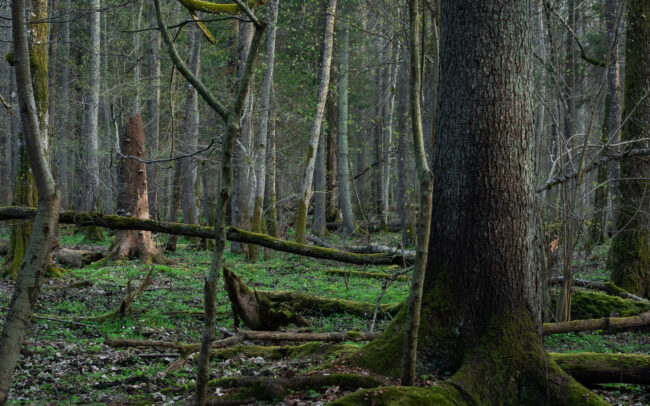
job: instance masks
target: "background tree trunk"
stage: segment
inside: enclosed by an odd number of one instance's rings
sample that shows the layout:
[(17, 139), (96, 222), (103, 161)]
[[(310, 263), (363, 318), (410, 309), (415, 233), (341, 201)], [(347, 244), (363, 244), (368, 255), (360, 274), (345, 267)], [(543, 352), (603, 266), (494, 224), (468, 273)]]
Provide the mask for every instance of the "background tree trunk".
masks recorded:
[(296, 242), (305, 243), (306, 232), (307, 214), (310, 200), (313, 192), (312, 189), (316, 152), (318, 148), (326, 100), (329, 88), (330, 70), (332, 55), (335, 16), (336, 12), (337, 0), (329, 0), (323, 40), (323, 49), (322, 62), (319, 87), (315, 112), (309, 138), (309, 144), (305, 158), (303, 170), (301, 187), (296, 224)]
[(342, 231), (348, 235), (354, 232), (355, 228), (355, 223), (352, 209), (349, 173), (348, 121), (348, 89), (349, 67), (349, 27), (347, 22), (344, 22), (340, 33), (339, 78), (337, 86), (338, 96), (338, 116), (337, 149), (338, 157), (337, 161), (338, 167), (338, 201), (342, 214), (343, 226)]

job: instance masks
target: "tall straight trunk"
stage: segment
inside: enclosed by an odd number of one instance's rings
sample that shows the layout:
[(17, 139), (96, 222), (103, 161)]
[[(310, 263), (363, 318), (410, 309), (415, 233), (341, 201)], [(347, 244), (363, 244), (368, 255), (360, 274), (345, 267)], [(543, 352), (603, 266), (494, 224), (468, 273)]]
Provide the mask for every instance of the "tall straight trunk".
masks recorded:
[(383, 116), (384, 118), (384, 124), (382, 134), (382, 157), (380, 166), (381, 170), (381, 224), (387, 226), (390, 208), (390, 201), (389, 197), (390, 185), (390, 180), (391, 156), (393, 136), (393, 119), (395, 95), (395, 87), (396, 83), (399, 54), (399, 48), (394, 48), (389, 60), (391, 63), (387, 68), (388, 76), (386, 79), (386, 93), (387, 97), (385, 101)]
[[(326, 166), (327, 143), (326, 136), (321, 136), (319, 139), (318, 148), (316, 152), (316, 159), (314, 167), (313, 182), (314, 193), (313, 202), (314, 200), (313, 209), (312, 225), (311, 229), (312, 233), (318, 236), (324, 236), (326, 232)], [(331, 131), (329, 127), (327, 131)]]
[(420, 209), (416, 237), (416, 257), (414, 267), (413, 279), (407, 304), (403, 350), (401, 365), (401, 384), (406, 385), (414, 385), (416, 376), (416, 364), (418, 344), (418, 336), (421, 317), (421, 307), (428, 256), (432, 213), (433, 174), (429, 168), (424, 141), (422, 118), (422, 81), (421, 30), (427, 20), (421, 18), (421, 0), (412, 0), (409, 4), (409, 33), (410, 65), (409, 100), (416, 166), (416, 170), (420, 184), (419, 205)]
[(397, 96), (398, 98), (397, 107), (397, 191), (396, 202), (400, 221), (403, 247), (410, 245), (414, 240), (414, 225), (411, 220), (411, 216), (409, 212), (409, 207), (408, 188), (410, 179), (409, 162), (408, 139), (410, 135), (409, 126), (409, 83), (410, 77), (407, 62), (401, 62), (398, 74)]
[[(249, 228), (249, 221), (248, 214), (249, 212), (247, 190), (248, 192), (248, 180), (247, 173), (248, 161), (246, 155), (241, 146), (246, 144), (251, 135), (250, 118), (251, 113), (248, 109), (251, 103), (252, 96), (249, 88), (247, 94), (241, 114), (240, 121), (241, 124), (239, 141), (240, 145), (236, 145), (233, 157), (233, 183), (232, 198), (230, 199), (231, 211), (231, 221), (234, 226), (245, 229)], [(244, 63), (248, 56), (253, 36), (254, 29), (249, 23), (241, 22), (239, 24), (237, 43), (237, 83), (241, 83), (243, 76)], [(231, 249), (233, 253), (241, 253), (249, 248), (242, 244), (237, 242), (231, 244)]]
[(338, 111), (336, 103), (335, 96), (330, 93), (328, 97), (328, 101), (326, 105), (326, 109), (327, 131), (325, 155), (326, 161), (326, 184), (325, 188), (326, 194), (326, 221), (338, 221), (339, 212), (337, 198), (338, 192), (337, 179), (338, 167), (337, 150), (338, 128)]
[(134, 97), (132, 112), (133, 117), (134, 116), (141, 113), (141, 93), (140, 89), (141, 71), (140, 55), (141, 41), (141, 24), (144, 5), (144, 0), (138, 0), (136, 14), (134, 20), (133, 48), (133, 62), (134, 60), (133, 71)]
[[(197, 162), (196, 157), (192, 156), (182, 159), (182, 198), (183, 222), (190, 224), (198, 224), (198, 211), (196, 191), (197, 171)], [(180, 130), (184, 138), (181, 145), (180, 151), (183, 153), (190, 153), (196, 149), (198, 144), (199, 122), (198, 95), (196, 89), (188, 85), (186, 101), (184, 112), (184, 120)], [(189, 48), (190, 52), (188, 56), (187, 64), (194, 74), (198, 77), (200, 69), (200, 56), (202, 32), (194, 23), (190, 27), (188, 35), (190, 38)]]
[[(279, 0), (270, 0), (268, 5), (269, 12), (266, 30), (266, 51), (265, 68), (260, 98), (260, 113), (257, 140), (256, 172), (257, 186), (255, 193), (251, 231), (256, 232), (260, 232), (263, 224), (263, 218), (264, 200), (266, 184), (266, 172), (267, 146), (269, 122), (269, 114), (271, 106), (271, 98), (275, 58), (275, 48)], [(255, 245), (249, 246), (249, 260), (257, 260), (259, 248)]]
[[(29, 0), (28, 5), (30, 11), (28, 19), (30, 23), (29, 38), (29, 53), (33, 94), (38, 122), (38, 132), (47, 160), (47, 152), (49, 148), (49, 113), (47, 44), (48, 34), (48, 0)], [(16, 172), (16, 179), (13, 199), (14, 204), (25, 205), (34, 205), (37, 199), (33, 173), (29, 165), (31, 161), (28, 157), (26, 148), (20, 148), (20, 164)], [(23, 223), (12, 226), (9, 251), (2, 271), (16, 277), (22, 262), (32, 229), (32, 223)], [(18, 71), (16, 66), (16, 88), (17, 92), (21, 91)], [(14, 35), (17, 34), (13, 25)], [(17, 11), (12, 9), (12, 14)]]
[(275, 93), (272, 86), (271, 107), (269, 113), (268, 139), (269, 149), (267, 156), (267, 171), (265, 193), (265, 216), (267, 233), (274, 237), (279, 238), (277, 201), (276, 182), (276, 141), (275, 124), (276, 120), (275, 113), (276, 108)]
[[(156, 30), (151, 33), (149, 57), (149, 74), (151, 82), (151, 86), (149, 98), (147, 105), (148, 114), (147, 125), (149, 148), (152, 157), (157, 157), (159, 153), (160, 135), (160, 114), (161, 84), (160, 80), (161, 74), (161, 66), (159, 53), (160, 49), (161, 39), (159, 31)], [(148, 171), (149, 197), (150, 213), (153, 219), (159, 219), (158, 195), (159, 183), (159, 164), (150, 165), (150, 170)], [(152, 9), (151, 15), (154, 14)]]
[[(89, 83), (84, 110), (85, 133), (86, 137), (87, 174), (84, 199), (82, 209), (89, 211), (94, 210), (98, 204), (100, 179), (99, 162), (99, 135), (98, 128), (99, 106), (101, 59), (101, 0), (92, 0), (91, 4), (90, 29)], [(103, 233), (101, 228), (92, 226), (85, 229), (86, 239), (93, 241), (103, 239)]]
[(339, 78), (337, 86), (338, 94), (338, 121), (337, 150), (338, 156), (337, 160), (338, 168), (338, 201), (342, 214), (343, 226), (342, 231), (347, 234), (353, 233), (355, 229), (354, 215), (352, 209), (349, 173), (348, 121), (348, 89), (349, 67), (349, 24), (345, 22), (340, 32)]
[[(647, 180), (650, 175), (650, 160), (646, 158), (637, 158), (621, 161), (618, 203), (616, 214), (616, 223), (620, 228), (613, 239), (608, 261), (612, 281), (622, 288), (637, 295), (650, 297), (650, 245), (649, 241), (650, 231), (650, 207), (647, 196)], [(647, 138), (650, 133), (650, 98), (641, 99), (650, 88), (650, 15), (650, 2), (646, 0), (629, 0), (627, 11), (623, 116), (628, 117), (621, 134), (621, 142)]]
[[(178, 160), (174, 163), (173, 173), (170, 184), (170, 205), (168, 221), (173, 222), (178, 222), (178, 215), (181, 204), (181, 194), (182, 172), (182, 162)], [(169, 235), (166, 242), (165, 251), (170, 252), (176, 252), (176, 248), (178, 237), (177, 235)]]
[[(22, 345), (29, 328), (31, 318), (38, 298), (48, 261), (48, 256), (57, 228), (60, 203), (60, 194), (50, 171), (46, 153), (47, 149), (41, 134), (41, 120), (44, 114), (39, 114), (38, 108), (47, 108), (47, 99), (38, 101), (38, 97), (47, 96), (47, 89), (36, 92), (37, 86), (47, 86), (47, 62), (46, 43), (48, 27), (46, 22), (31, 25), (29, 35), (25, 22), (26, 6), (24, 0), (13, 0), (12, 5), (12, 25), (18, 97), (21, 119), (23, 126), (23, 138), (38, 194), (38, 204), (37, 215), (27, 248), (20, 267), (20, 271), (0, 338), (0, 405), (7, 401), (13, 371), (17, 363)], [(47, 19), (47, 0), (30, 2), (30, 19)], [(28, 49), (28, 38), (33, 46)], [(37, 83), (45, 78), (45, 83)]]
[[(105, 134), (103, 148), (111, 154), (113, 153), (115, 140), (119, 139), (118, 129), (111, 120), (111, 116), (109, 103), (110, 93), (105, 91), (101, 100), (102, 130)], [(102, 183), (109, 186), (102, 189), (102, 210), (106, 213), (113, 213), (115, 210), (115, 190), (117, 189), (114, 175), (115, 171), (107, 170), (108, 165), (100, 160)], [(111, 14), (104, 9), (102, 21), (103, 26), (101, 40), (103, 44), (102, 49), (106, 50), (101, 55), (102, 77), (102, 88), (106, 89), (110, 89), (109, 74), (112, 71), (109, 66), (110, 61), (108, 57), (109, 51), (109, 40), (108, 19)], [(109, 135), (115, 133), (114, 138)], [(112, 160), (109, 155), (110, 163)]]
[(303, 169), (301, 186), (296, 225), (296, 242), (305, 243), (308, 206), (312, 195), (312, 189), (316, 152), (318, 147), (327, 96), (329, 90), (330, 70), (331, 63), (334, 32), (334, 24), (337, 4), (337, 0), (329, 0), (323, 40), (323, 49), (322, 62), (320, 76), (320, 81), (315, 112), (309, 138), (309, 144), (305, 158)]

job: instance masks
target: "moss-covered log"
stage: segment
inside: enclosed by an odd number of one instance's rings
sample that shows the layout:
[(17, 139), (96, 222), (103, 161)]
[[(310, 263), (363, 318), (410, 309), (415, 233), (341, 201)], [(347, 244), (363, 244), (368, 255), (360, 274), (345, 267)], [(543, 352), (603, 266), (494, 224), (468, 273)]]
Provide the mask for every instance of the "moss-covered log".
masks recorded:
[[(227, 230), (227, 240), (260, 245), (270, 249), (310, 257), (362, 265), (396, 265), (403, 266), (412, 262), (410, 258), (403, 258), (399, 255), (381, 254), (358, 254), (320, 247), (316, 247), (275, 238), (265, 234), (253, 233), (230, 226)], [(60, 211), (59, 223), (70, 224), (76, 224), (82, 226), (94, 225), (117, 230), (142, 230), (177, 235), (182, 235), (187, 237), (214, 238), (213, 228), (185, 224), (142, 219), (91, 212), (73, 211)], [(27, 219), (33, 219), (36, 213), (35, 209), (17, 206), (0, 207), (0, 220)]]
[(613, 315), (620, 317), (627, 317), (637, 315), (645, 312), (650, 311), (650, 304), (628, 299), (608, 295), (603, 293), (588, 291), (575, 291), (572, 296), (572, 311), (571, 316), (573, 320), (582, 319), (588, 319), (609, 317)]
[[(588, 288), (603, 291), (611, 295), (642, 302), (650, 304), (650, 301), (626, 291), (610, 281), (604, 282), (584, 280), (582, 279), (573, 279), (573, 286)], [(562, 284), (565, 278), (561, 276), (551, 278), (551, 284), (555, 285)]]
[(404, 275), (394, 275), (389, 273), (379, 272), (371, 272), (357, 271), (345, 269), (326, 269), (321, 272), (328, 274), (339, 275), (347, 277), (351, 276), (364, 278), (379, 279), (393, 279), (401, 281), (406, 281), (407, 277)]
[(587, 353), (572, 353), (570, 354), (550, 354), (551, 358), (566, 372), (583, 385), (590, 386), (595, 384), (610, 383), (621, 383), (650, 385), (650, 356), (646, 355), (630, 354), (609, 354)]
[(604, 330), (614, 331), (615, 330), (626, 330), (650, 326), (650, 311), (637, 316), (625, 317), (609, 317), (597, 319), (575, 320), (567, 322), (555, 323), (545, 323), (543, 326), (543, 334), (546, 335), (581, 331)]

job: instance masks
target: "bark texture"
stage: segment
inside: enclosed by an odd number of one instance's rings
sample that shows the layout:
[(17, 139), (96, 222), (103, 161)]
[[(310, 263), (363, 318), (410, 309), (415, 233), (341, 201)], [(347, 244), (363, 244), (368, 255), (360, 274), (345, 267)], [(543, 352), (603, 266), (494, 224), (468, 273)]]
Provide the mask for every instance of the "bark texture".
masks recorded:
[[(118, 182), (118, 198), (117, 211), (118, 215), (149, 220), (149, 211), (146, 169), (144, 163), (129, 157), (136, 157), (140, 159), (145, 159), (145, 142), (144, 131), (141, 116), (138, 114), (129, 118), (121, 138), (121, 151), (126, 157), (122, 158), (119, 165)], [(160, 254), (151, 237), (151, 232), (139, 230), (121, 230), (116, 233), (116, 237), (106, 258), (112, 259), (139, 258), (146, 263), (168, 263), (167, 259)]]
[[(650, 161), (645, 157), (622, 161), (620, 165), (619, 197), (616, 215), (616, 225), (621, 228), (614, 237), (608, 260), (608, 264), (612, 271), (611, 279), (617, 285), (639, 296), (650, 297), (650, 220), (648, 216), (650, 206), (646, 180), (650, 175)], [(621, 133), (621, 141), (641, 140), (650, 137), (650, 98), (640, 101), (650, 87), (650, 2), (644, 0), (630, 0), (627, 7), (625, 66), (625, 79), (623, 117), (630, 115)]]

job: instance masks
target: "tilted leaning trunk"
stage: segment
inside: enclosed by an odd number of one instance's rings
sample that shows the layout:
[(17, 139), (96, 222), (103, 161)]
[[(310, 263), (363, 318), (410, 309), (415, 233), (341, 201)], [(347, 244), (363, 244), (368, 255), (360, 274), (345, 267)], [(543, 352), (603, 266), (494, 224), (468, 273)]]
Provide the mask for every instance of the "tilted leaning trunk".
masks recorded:
[[(613, 240), (607, 264), (612, 269), (612, 281), (622, 288), (639, 296), (650, 296), (650, 226), (649, 207), (647, 195), (647, 179), (650, 175), (650, 161), (646, 158), (622, 160), (620, 167), (619, 196), (616, 214), (616, 223), (619, 228)], [(631, 116), (626, 122), (621, 135), (621, 142), (647, 138), (650, 134), (650, 98), (641, 99), (650, 87), (650, 17), (650, 2), (646, 0), (630, 0), (627, 6), (627, 26), (625, 61), (625, 79), (623, 117)]]
[(337, 4), (337, 0), (329, 0), (323, 43), (323, 54), (317, 102), (309, 138), (309, 142), (303, 168), (300, 197), (299, 200), (296, 227), (296, 242), (305, 243), (308, 206), (313, 193), (312, 188), (316, 154), (318, 147), (327, 96), (329, 88), (330, 72), (334, 32), (334, 24)]
[[(33, 82), (33, 91), (40, 131), (38, 135), (43, 143), (46, 155), (49, 147), (49, 124), (48, 67), (47, 53), (48, 35), (48, 2), (44, 0), (30, 0), (28, 4), (30, 12), (27, 19), (30, 21), (29, 40), (30, 45), (29, 49), (31, 64), (31, 74)], [(36, 202), (36, 189), (26, 148), (20, 147), (19, 152), (20, 164), (17, 169), (13, 200), (14, 204), (33, 206)], [(13, 225), (11, 229), (10, 249), (2, 271), (16, 277), (23, 259), (32, 227), (31, 223)]]
[[(37, 215), (21, 265), (18, 277), (0, 338), (0, 404), (4, 404), (7, 400), (11, 380), (38, 296), (48, 262), (48, 257), (56, 231), (60, 201), (60, 194), (50, 171), (46, 156), (46, 145), (41, 136), (40, 119), (44, 113), (37, 108), (35, 88), (32, 83), (30, 64), (35, 73), (34, 78), (39, 79), (38, 70), (33, 68), (35, 64), (42, 63), (46, 66), (45, 42), (39, 44), (32, 42), (43, 54), (34, 49), (30, 52), (28, 48), (28, 36), (25, 21), (26, 8), (24, 0), (13, 0), (12, 5), (12, 23), (18, 99), (23, 130), (23, 138), (38, 194), (38, 204)], [(30, 13), (32, 17), (47, 18), (47, 0), (30, 2)], [(43, 23), (31, 26), (30, 40), (47, 37), (47, 24)]]
[[(117, 214), (119, 215), (141, 219), (149, 219), (149, 209), (147, 187), (147, 180), (145, 164), (139, 160), (145, 160), (145, 139), (141, 116), (138, 114), (129, 118), (122, 136), (120, 149), (123, 155), (119, 164)], [(165, 263), (169, 261), (159, 253), (151, 237), (151, 231), (122, 230), (117, 232), (113, 243), (106, 258), (121, 259), (133, 257), (139, 258), (146, 263)]]
[[(452, 374), (449, 380), (425, 390), (451, 403), (491, 405), (511, 404), (526, 405), (552, 404), (559, 405), (606, 404), (566, 375), (546, 354), (541, 337), (541, 315), (537, 290), (539, 278), (533, 241), (535, 223), (532, 150), (533, 145), (531, 47), (532, 0), (484, 1), (458, 0), (441, 3), (441, 73), (436, 116), (437, 128), (433, 164), (435, 180), (428, 262), (426, 272), (418, 350), (419, 373), (432, 374), (447, 371)], [(398, 316), (382, 337), (373, 341), (349, 361), (386, 373), (399, 374), (399, 367), (388, 350), (399, 352), (404, 337), (401, 331), (403, 317)], [(404, 401), (413, 389), (396, 389), (404, 398), (392, 397), (394, 404)], [(410, 10), (418, 10), (420, 1), (414, 0)], [(358, 400), (367, 394), (357, 392)]]

